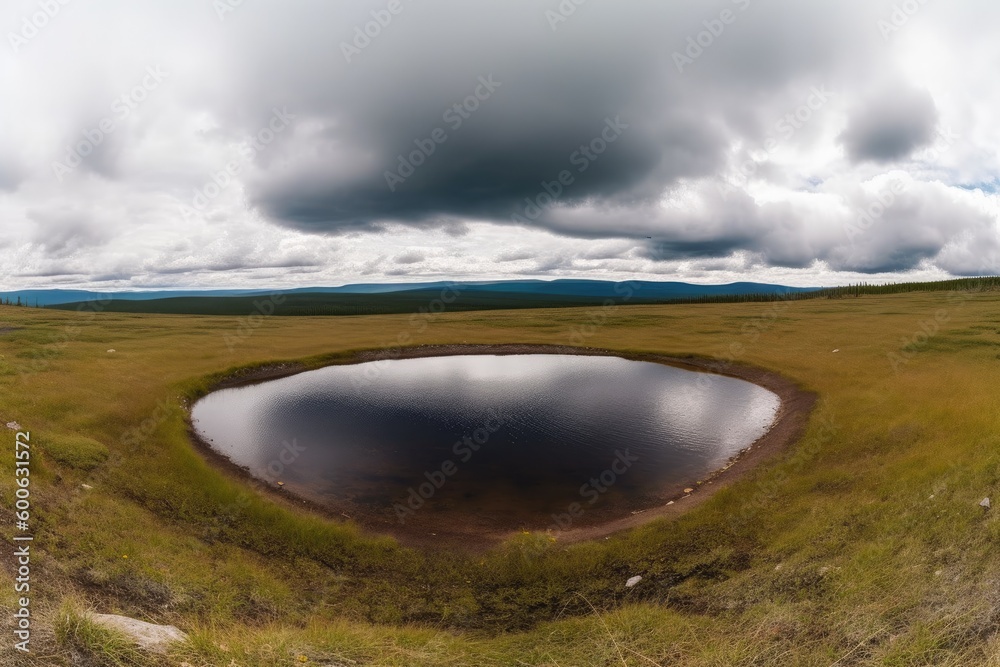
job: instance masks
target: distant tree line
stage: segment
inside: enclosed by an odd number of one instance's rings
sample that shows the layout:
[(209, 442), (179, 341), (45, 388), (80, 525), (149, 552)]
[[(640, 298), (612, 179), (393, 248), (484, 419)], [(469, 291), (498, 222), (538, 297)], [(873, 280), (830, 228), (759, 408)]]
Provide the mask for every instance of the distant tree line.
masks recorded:
[[(16, 301), (12, 301), (9, 296), (4, 298), (2, 302), (3, 305), (21, 307), (32, 307), (26, 299), (23, 303), (20, 296), (17, 296)], [(39, 308), (37, 297), (33, 307)]]
[(919, 292), (935, 292), (950, 291), (977, 292), (1000, 291), (1000, 277), (980, 277), (930, 282), (910, 282), (879, 285), (861, 283), (806, 292), (770, 293), (753, 293), (734, 295), (698, 297), (671, 301), (671, 303), (734, 303), (788, 301), (794, 300), (855, 298), (871, 295), (884, 295)]

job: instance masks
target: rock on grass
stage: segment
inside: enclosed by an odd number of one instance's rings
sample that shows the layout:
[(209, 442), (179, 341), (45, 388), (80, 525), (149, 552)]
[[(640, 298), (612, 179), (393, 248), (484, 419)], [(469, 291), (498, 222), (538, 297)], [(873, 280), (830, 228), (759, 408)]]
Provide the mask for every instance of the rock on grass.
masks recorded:
[(123, 616), (91, 613), (86, 617), (97, 625), (122, 634), (130, 638), (141, 648), (152, 653), (165, 654), (171, 643), (184, 641), (188, 638), (186, 634), (174, 626), (153, 624)]

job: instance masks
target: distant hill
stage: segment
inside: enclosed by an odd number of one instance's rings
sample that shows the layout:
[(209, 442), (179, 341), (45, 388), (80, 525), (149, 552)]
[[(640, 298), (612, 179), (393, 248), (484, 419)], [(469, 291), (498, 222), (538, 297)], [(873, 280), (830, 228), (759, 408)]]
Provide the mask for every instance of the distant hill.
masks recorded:
[[(170, 293), (158, 292), (130, 293), (125, 297), (92, 294), (90, 298), (111, 298), (101, 305), (104, 312), (243, 316), (259, 310), (262, 302), (276, 295), (283, 299), (274, 309), (274, 314), (288, 316), (335, 316), (415, 313), (441, 307), (434, 303), (446, 296), (446, 309), (451, 312), (481, 310), (599, 306), (612, 298), (616, 303), (647, 304), (666, 303), (703, 298), (737, 298), (752, 294), (764, 298), (806, 293), (808, 289), (750, 283), (716, 286), (707, 286), (678, 283), (632, 282), (626, 283), (585, 280), (521, 281), (376, 285), (351, 285), (338, 288), (309, 288), (268, 292), (214, 292)], [(74, 297), (74, 301), (46, 304), (52, 309), (75, 309), (86, 301), (77, 293), (49, 294), (51, 301)]]
[[(658, 300), (673, 300), (703, 297), (754, 294), (784, 294), (814, 291), (820, 288), (796, 288), (778, 285), (747, 282), (718, 285), (703, 285), (680, 282), (660, 282), (630, 281), (626, 284), (633, 289), (636, 298)], [(492, 283), (470, 283), (463, 287), (470, 291), (516, 293), (562, 296), (614, 297), (621, 296), (621, 291), (626, 283), (590, 280), (560, 280), (548, 281), (524, 280)]]
[(452, 283), (359, 284), (333, 288), (304, 288), (274, 292), (233, 290), (176, 292), (135, 292), (107, 295), (85, 291), (57, 290), (0, 294), (0, 298), (21, 296), (23, 304), (32, 305), (34, 295), (49, 308), (73, 310), (87, 303), (86, 299), (111, 298), (101, 304), (101, 310), (109, 312), (245, 316), (261, 311), (261, 304), (276, 296), (282, 297), (273, 314), (291, 316), (338, 316), (429, 312), (539, 308), (599, 306), (611, 299), (618, 304), (726, 303), (878, 296), (909, 292), (952, 291), (1000, 291), (1000, 277), (982, 277), (933, 282), (878, 285), (861, 284), (830, 288), (798, 288), (756, 283), (736, 283), (728, 285), (695, 285), (686, 283), (633, 281), (626, 283), (585, 280), (538, 281), (534, 280)]
[[(525, 293), (485, 292), (462, 292), (456, 296), (447, 294), (447, 303), (441, 299), (442, 289), (381, 293), (302, 293), (284, 294), (280, 303), (274, 306), (274, 314), (285, 316), (341, 316), (430, 312), (536, 308), (584, 306), (598, 306), (604, 301), (604, 297), (538, 295)], [(220, 297), (185, 297), (149, 300), (115, 300), (103, 305), (101, 310), (105, 312), (244, 316), (257, 312), (271, 312), (271, 295)], [(76, 309), (79, 304), (59, 304), (48, 307), (55, 309)]]
[(45, 306), (92, 301), (102, 299), (127, 300), (148, 300), (177, 297), (217, 297), (246, 295), (258, 293), (252, 290), (203, 290), (169, 291), (100, 292), (85, 290), (24, 290), (5, 292), (0, 292), (0, 300), (16, 302), (19, 297), (24, 304), (31, 306)]
[[(591, 280), (515, 280), (511, 281), (492, 281), (368, 284), (357, 284), (334, 287), (312, 287), (272, 291), (258, 290), (170, 290), (102, 292), (83, 290), (28, 290), (0, 292), (0, 299), (15, 301), (19, 298), (27, 305), (51, 306), (76, 304), (93, 300), (132, 301), (148, 301), (169, 299), (255, 297), (274, 294), (293, 295), (376, 295), (424, 292), (428, 290), (440, 290), (454, 284), (464, 293), (483, 293), (564, 297), (613, 298), (621, 296), (621, 283)], [(648, 282), (634, 281), (629, 283), (635, 291), (635, 295), (645, 300), (670, 300), (745, 294), (784, 294), (809, 291), (815, 288), (792, 288), (776, 285), (752, 283), (736, 283), (729, 285), (698, 285), (679, 282)]]

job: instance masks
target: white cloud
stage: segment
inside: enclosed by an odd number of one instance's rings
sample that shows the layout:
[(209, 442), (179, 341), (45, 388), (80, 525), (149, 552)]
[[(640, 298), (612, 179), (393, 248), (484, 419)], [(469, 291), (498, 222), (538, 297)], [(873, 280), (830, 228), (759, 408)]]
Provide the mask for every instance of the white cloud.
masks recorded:
[[(116, 0), (70, 3), (26, 44), (0, 51), (0, 207), (3, 286), (210, 286), (326, 284), (387, 278), (636, 277), (720, 282), (751, 279), (807, 284), (1000, 272), (997, 185), (1000, 174), (1000, 89), (986, 63), (998, 61), (1000, 46), (992, 33), (1000, 8), (984, 1), (929, 3), (884, 40), (878, 21), (892, 15), (894, 2), (831, 1), (750, 3), (694, 63), (678, 74), (671, 54), (733, 2), (593, 2), (552, 32), (541, 6), (526, 0), (476, 7), (453, 0), (431, 0), (407, 7), (349, 64), (338, 46), (383, 3), (247, 2), (220, 21), (208, 2), (189, 0), (154, 5)], [(527, 226), (511, 224), (510, 216), (567, 170), (579, 169), (575, 151), (600, 137), (606, 120), (620, 115), (629, 127), (563, 189), (557, 201)], [(385, 187), (384, 170), (440, 125), (449, 136), (396, 194)], [(502, 85), (456, 130), (444, 123), (443, 111), (475, 91), (480, 77), (492, 74)], [(246, 149), (272, 119), (276, 107), (296, 117), (259, 151)], [(906, 186), (873, 222), (858, 226), (859, 217), (895, 181)], [(2, 29), (17, 32), (37, 2), (14, 0)], [(85, 141), (95, 144), (78, 167), (58, 175), (52, 168)], [(233, 165), (239, 167), (202, 207), (191, 203)], [(92, 140), (105, 119), (114, 122), (99, 142)], [(169, 74), (150, 87), (150, 67)]]

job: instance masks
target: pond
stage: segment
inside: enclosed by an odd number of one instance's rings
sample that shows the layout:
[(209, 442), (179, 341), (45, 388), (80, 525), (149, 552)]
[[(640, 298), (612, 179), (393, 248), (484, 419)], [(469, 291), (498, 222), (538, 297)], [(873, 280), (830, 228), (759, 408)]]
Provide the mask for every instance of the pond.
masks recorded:
[(375, 530), (447, 535), (500, 534), (514, 530), (568, 529), (623, 516), (655, 506), (719, 469), (769, 430), (781, 405), (777, 394), (743, 380), (650, 362), (607, 356), (521, 354), (517, 355), (469, 355), (387, 360), (335, 366), (209, 394), (192, 407), (195, 434), (207, 445), (260, 480)]

